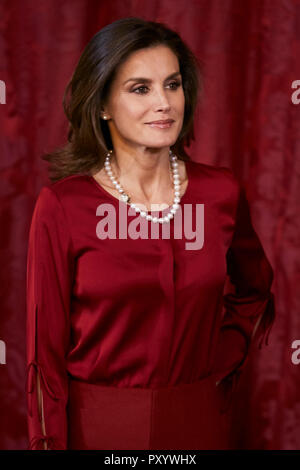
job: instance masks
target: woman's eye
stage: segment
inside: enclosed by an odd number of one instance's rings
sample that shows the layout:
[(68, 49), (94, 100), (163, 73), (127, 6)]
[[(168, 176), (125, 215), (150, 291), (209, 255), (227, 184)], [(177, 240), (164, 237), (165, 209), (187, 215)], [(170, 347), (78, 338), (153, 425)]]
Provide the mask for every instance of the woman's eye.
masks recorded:
[[(145, 86), (141, 86), (139, 87), (134, 90), (133, 91), (133, 92), (137, 92), (139, 90), (148, 88)], [(145, 93), (141, 93), (139, 92), (136, 94), (143, 94)]]
[(180, 81), (176, 81), (171, 83), (170, 82), (170, 86), (176, 85), (175, 86), (174, 88), (170, 88), (172, 89), (177, 89), (181, 84), (181, 82)]
[[(171, 90), (176, 90), (181, 84), (181, 82), (179, 81), (174, 81), (167, 86), (169, 86)], [(145, 90), (149, 87), (143, 86), (141, 86), (137, 88), (132, 91), (138, 94), (144, 94), (147, 93), (142, 90)]]

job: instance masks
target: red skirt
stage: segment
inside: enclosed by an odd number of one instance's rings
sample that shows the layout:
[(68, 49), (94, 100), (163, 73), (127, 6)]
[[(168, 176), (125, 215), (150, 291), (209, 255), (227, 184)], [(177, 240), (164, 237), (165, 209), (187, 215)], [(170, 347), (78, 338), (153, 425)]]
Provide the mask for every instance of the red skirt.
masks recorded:
[(229, 449), (229, 429), (230, 425), (229, 412), (221, 413), (223, 401), (222, 390), (215, 383), (215, 379), (212, 375), (204, 379), (188, 384), (183, 384), (155, 389), (133, 387), (129, 388), (84, 383), (80, 381), (70, 380), (68, 411), (68, 449), (73, 450), (173, 450), (177, 449), (186, 450), (204, 450)]

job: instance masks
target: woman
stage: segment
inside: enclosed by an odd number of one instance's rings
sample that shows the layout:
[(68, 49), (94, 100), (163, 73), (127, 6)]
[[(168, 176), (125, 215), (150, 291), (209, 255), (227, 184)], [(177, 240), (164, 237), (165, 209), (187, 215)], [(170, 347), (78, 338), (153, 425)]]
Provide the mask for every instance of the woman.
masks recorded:
[[(250, 344), (270, 331), (274, 318), (274, 299), (270, 290), (273, 272), (253, 227), (244, 191), (229, 169), (192, 161), (183, 149), (192, 136), (193, 119), (201, 84), (197, 61), (177, 33), (160, 24), (137, 18), (125, 18), (108, 25), (96, 34), (84, 50), (67, 90), (72, 92), (69, 104), (64, 103), (70, 126), (68, 145), (43, 158), (51, 162), (51, 185), (42, 188), (35, 207), (30, 230), (27, 272), (27, 310), (28, 422), (30, 449), (228, 449), (231, 400), (239, 375), (246, 363)], [(223, 295), (226, 274), (230, 277), (234, 292)]]

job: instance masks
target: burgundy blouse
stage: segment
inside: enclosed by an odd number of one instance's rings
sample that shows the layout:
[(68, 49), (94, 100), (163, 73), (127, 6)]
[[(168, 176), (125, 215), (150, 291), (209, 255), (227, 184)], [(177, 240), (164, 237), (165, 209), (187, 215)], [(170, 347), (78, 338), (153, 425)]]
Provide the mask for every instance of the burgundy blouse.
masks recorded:
[[(166, 224), (170, 229), (170, 236), (162, 237), (162, 224), (143, 220), (149, 230), (148, 238), (133, 237), (139, 231), (141, 218), (129, 205), (113, 196), (90, 175), (71, 175), (42, 188), (36, 202), (30, 227), (27, 266), (27, 381), (29, 449), (43, 448), (43, 441), (52, 449), (66, 449), (68, 428), (66, 409), (68, 398), (68, 381), (70, 377), (80, 381), (122, 387), (141, 387), (154, 388), (192, 382), (213, 374), (223, 384), (229, 384), (232, 392), (247, 361), (250, 344), (257, 339), (261, 348), (265, 335), (270, 332), (275, 317), (274, 296), (270, 290), (273, 279), (273, 271), (253, 227), (244, 189), (228, 168), (187, 161), (188, 186), (180, 202), (182, 217)], [(108, 214), (104, 209), (115, 210), (115, 237), (99, 237)], [(185, 232), (184, 213), (189, 213), (198, 242)], [(121, 210), (127, 217), (128, 232), (122, 238), (119, 231)], [(39, 374), (42, 397), (42, 410), (38, 406), (37, 374)], [(231, 282), (232, 292), (223, 294), (227, 274)], [(152, 226), (159, 232), (155, 239), (150, 232)], [(181, 224), (182, 236), (175, 236), (175, 231)], [(166, 208), (161, 215), (169, 213)]]

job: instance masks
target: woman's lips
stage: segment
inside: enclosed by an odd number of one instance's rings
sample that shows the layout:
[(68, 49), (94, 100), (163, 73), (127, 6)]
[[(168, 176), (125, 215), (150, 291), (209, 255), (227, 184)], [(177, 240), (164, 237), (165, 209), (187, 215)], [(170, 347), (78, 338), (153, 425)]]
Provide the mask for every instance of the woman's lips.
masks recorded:
[(150, 127), (157, 128), (170, 128), (174, 122), (175, 121), (168, 121), (166, 122), (162, 122), (158, 123), (160, 122), (154, 123), (156, 122), (151, 123), (147, 123)]

